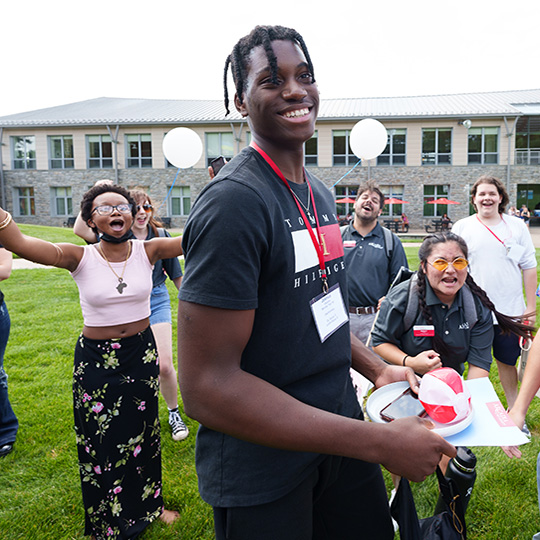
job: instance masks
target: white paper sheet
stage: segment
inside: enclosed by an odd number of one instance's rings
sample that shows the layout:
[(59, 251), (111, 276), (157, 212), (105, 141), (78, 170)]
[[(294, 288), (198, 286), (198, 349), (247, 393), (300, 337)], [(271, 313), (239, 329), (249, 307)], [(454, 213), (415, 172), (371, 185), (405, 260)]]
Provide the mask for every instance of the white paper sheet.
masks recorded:
[(526, 435), (516, 426), (506, 412), (488, 378), (479, 378), (465, 381), (471, 393), (474, 418), (470, 426), (459, 433), (445, 437), (447, 441), (456, 446), (516, 446), (530, 442)]

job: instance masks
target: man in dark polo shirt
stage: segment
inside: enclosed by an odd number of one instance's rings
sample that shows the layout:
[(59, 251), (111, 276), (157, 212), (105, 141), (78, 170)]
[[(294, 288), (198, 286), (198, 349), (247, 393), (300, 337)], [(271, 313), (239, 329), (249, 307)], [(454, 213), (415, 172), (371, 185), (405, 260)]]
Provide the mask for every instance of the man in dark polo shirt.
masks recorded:
[(344, 257), (348, 279), (348, 299), (351, 332), (365, 344), (376, 315), (378, 300), (385, 296), (393, 280), (402, 266), (408, 267), (407, 259), (402, 245), (397, 235), (383, 228), (377, 220), (384, 206), (384, 196), (376, 183), (369, 181), (359, 187), (354, 209), (354, 221), (342, 230), (342, 236), (344, 247)]

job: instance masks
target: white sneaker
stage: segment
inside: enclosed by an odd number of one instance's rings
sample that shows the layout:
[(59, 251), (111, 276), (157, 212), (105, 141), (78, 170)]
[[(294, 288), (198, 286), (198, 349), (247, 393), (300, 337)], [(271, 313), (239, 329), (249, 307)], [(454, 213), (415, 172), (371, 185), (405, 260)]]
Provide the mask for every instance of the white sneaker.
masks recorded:
[(178, 441), (184, 440), (189, 434), (189, 430), (183, 421), (177, 409), (169, 411), (169, 424), (171, 427), (173, 440)]

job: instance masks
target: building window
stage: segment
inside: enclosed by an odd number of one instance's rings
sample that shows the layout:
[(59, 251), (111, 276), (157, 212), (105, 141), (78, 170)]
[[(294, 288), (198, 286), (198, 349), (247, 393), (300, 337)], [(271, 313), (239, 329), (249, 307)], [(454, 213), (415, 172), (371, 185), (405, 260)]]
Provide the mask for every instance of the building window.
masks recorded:
[(48, 136), (49, 146), (49, 165), (50, 169), (74, 169), (73, 139), (72, 136)]
[(51, 214), (54, 216), (69, 216), (73, 215), (72, 198), (72, 191), (71, 187), (51, 187)]
[(452, 142), (452, 129), (430, 128), (422, 129), (422, 165), (446, 165), (451, 164)]
[(20, 187), (18, 188), (14, 188), (14, 211), (16, 216), (31, 216), (35, 215), (35, 210), (34, 187)]
[(223, 156), (228, 161), (234, 156), (234, 141), (232, 133), (205, 133), (206, 141), (206, 148), (207, 166), (210, 166), (211, 161), (219, 156)]
[(336, 166), (345, 165), (347, 166), (356, 164), (359, 160), (352, 151), (350, 145), (350, 130), (336, 130), (332, 132), (333, 142), (333, 165)]
[(518, 165), (540, 165), (540, 117), (536, 116), (526, 116), (518, 119), (516, 130), (516, 156), (515, 163)]
[(112, 148), (112, 138), (108, 135), (88, 135), (87, 138), (88, 160), (88, 168), (93, 169), (98, 168), (102, 168), (104, 169), (113, 167)]
[(383, 152), (377, 157), (377, 165), (404, 165), (406, 162), (406, 129), (388, 129), (388, 143)]
[(177, 186), (172, 188), (170, 199), (170, 215), (175, 216), (185, 216), (189, 215), (191, 207), (191, 203), (190, 186)]
[[(380, 185), (380, 188), (385, 197), (385, 200), (403, 200), (404, 196), (404, 185)], [(390, 202), (385, 205), (383, 209), (382, 216), (395, 217), (400, 217), (404, 210), (404, 205), (401, 203), (394, 202)]]
[(152, 167), (152, 159), (151, 136), (150, 134), (128, 134), (126, 137), (126, 143), (127, 153), (126, 162), (127, 168), (145, 168)]
[(11, 136), (13, 163), (13, 169), (36, 169), (36, 161), (35, 136)]
[[(356, 199), (358, 188), (357, 186), (335, 186), (335, 193), (336, 205), (338, 216), (341, 218), (349, 215), (354, 213), (354, 202)], [(346, 202), (336, 202), (341, 200)]]
[(423, 213), (424, 217), (441, 217), (448, 212), (448, 204), (438, 204), (429, 202), (441, 198), (448, 198), (450, 185), (446, 184), (444, 185), (424, 185), (423, 208)]
[(499, 127), (490, 127), (488, 128), (470, 128), (468, 132), (468, 164), (498, 164), (498, 137)]
[(304, 166), (318, 166), (318, 134), (316, 130), (313, 136), (308, 140), (304, 144)]

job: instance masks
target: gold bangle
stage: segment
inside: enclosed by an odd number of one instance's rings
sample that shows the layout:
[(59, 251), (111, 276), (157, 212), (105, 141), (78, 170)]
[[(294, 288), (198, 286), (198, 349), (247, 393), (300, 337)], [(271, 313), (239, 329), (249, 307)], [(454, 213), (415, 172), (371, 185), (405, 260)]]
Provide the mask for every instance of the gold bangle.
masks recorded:
[(0, 230), (2, 230), (8, 226), (11, 222), (12, 220), (12, 216), (9, 212), (5, 211), (6, 212), (6, 216), (4, 219), (0, 224)]

